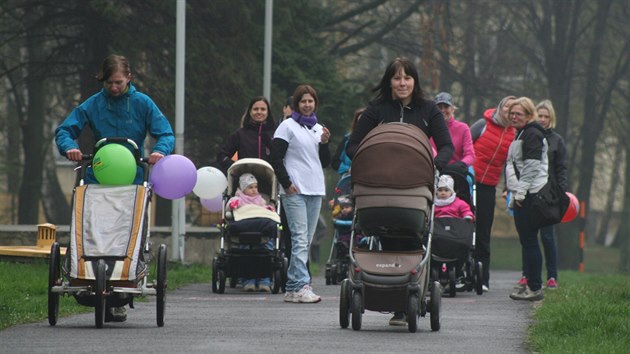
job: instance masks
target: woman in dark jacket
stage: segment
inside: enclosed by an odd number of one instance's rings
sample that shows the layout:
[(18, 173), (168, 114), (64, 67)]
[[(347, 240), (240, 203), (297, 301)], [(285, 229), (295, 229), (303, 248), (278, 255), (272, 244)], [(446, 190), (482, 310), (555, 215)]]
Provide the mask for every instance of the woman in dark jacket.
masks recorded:
[[(373, 90), (376, 94), (375, 98), (370, 102), (350, 135), (346, 151), (351, 160), (354, 156), (360, 143), (369, 132), (381, 123), (394, 122), (402, 122), (412, 124), (420, 128), (429, 138), (433, 138), (438, 151), (437, 155), (434, 160), (435, 165), (439, 170), (450, 162), (454, 149), (449, 130), (441, 112), (433, 101), (424, 98), (419, 82), (419, 76), (415, 66), (408, 58), (396, 58), (388, 65), (380, 82)], [(381, 239), (382, 250), (409, 250), (421, 247), (420, 240), (412, 240), (408, 242), (401, 242), (397, 240)], [(389, 324), (400, 326), (407, 325), (405, 312), (395, 312)]]
[(225, 174), (228, 169), (234, 162), (233, 157), (237, 154), (236, 159), (241, 158), (259, 158), (269, 162), (271, 154), (271, 144), (276, 127), (268, 100), (262, 96), (257, 96), (251, 100), (241, 120), (241, 127), (231, 134), (225, 144), (221, 149), (217, 156), (217, 163)]
[[(556, 127), (556, 118), (555, 111), (550, 100), (544, 100), (537, 105), (536, 109), (538, 116), (538, 123), (544, 128), (546, 132), (545, 136), (548, 143), (548, 152), (549, 178), (554, 178), (557, 183), (563, 191), (568, 191), (566, 156), (566, 149), (563, 138), (552, 129)], [(540, 228), (540, 234), (543, 247), (547, 276), (546, 287), (549, 289), (554, 289), (558, 287), (557, 280), (558, 276), (557, 265), (557, 252), (553, 225), (547, 225)], [(523, 276), (519, 282), (519, 285), (524, 286), (527, 282), (526, 274), (528, 267), (523, 256)]]

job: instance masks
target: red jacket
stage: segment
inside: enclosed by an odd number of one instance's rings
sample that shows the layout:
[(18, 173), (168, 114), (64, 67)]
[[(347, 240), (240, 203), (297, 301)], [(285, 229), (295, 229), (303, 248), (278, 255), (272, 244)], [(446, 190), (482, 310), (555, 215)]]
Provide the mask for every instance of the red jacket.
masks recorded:
[(485, 128), (480, 136), (475, 140), (473, 145), (476, 153), (476, 159), (474, 163), (475, 176), (477, 183), (493, 186), (497, 185), (505, 163), (509, 146), (514, 139), (515, 133), (515, 129), (511, 126), (503, 127), (495, 123), (492, 118), (495, 109), (489, 109), (484, 112), (485, 124)]

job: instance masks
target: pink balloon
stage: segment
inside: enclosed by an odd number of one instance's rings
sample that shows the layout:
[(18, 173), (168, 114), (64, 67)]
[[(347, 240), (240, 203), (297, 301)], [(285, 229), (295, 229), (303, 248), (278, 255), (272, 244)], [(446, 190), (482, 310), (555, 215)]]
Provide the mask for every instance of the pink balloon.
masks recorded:
[(566, 211), (561, 221), (563, 223), (569, 222), (575, 219), (579, 212), (580, 207), (579, 202), (579, 201), (576, 196), (571, 193), (567, 192), (566, 193), (570, 200), (569, 206)]
[(156, 194), (163, 198), (172, 200), (182, 198), (191, 192), (196, 183), (197, 177), (197, 169), (191, 160), (181, 155), (174, 154), (165, 156), (156, 163), (151, 170), (150, 181)]
[(223, 205), (223, 197), (222, 195), (218, 195), (217, 197), (206, 199), (201, 198), (200, 201), (203, 207), (207, 209), (208, 211), (213, 212), (217, 212), (222, 211)]

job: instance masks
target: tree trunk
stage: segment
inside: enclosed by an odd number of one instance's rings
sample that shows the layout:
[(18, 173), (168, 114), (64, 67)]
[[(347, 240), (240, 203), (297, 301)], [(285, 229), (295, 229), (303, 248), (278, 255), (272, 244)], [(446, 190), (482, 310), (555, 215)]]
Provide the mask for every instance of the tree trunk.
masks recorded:
[[(597, 114), (597, 104), (599, 97), (590, 90), (586, 90), (584, 101), (584, 123), (581, 130), (583, 140), (579, 163), (581, 174), (576, 196), (581, 200), (586, 202), (586, 210), (587, 216), (590, 205), (590, 196), (595, 164), (596, 144), (602, 129), (605, 116)], [(603, 42), (607, 28), (607, 22), (612, 1), (606, 0), (598, 3), (588, 63), (586, 74), (586, 88), (597, 87), (600, 79), (599, 74)], [(579, 265), (579, 254), (573, 253), (579, 241), (578, 238), (569, 237), (563, 238), (558, 237), (558, 266), (562, 269), (577, 269)], [(579, 231), (577, 223), (570, 223), (570, 234), (578, 235)]]
[[(24, 166), (19, 194), (18, 217), (18, 224), (38, 224), (39, 204), (41, 197), (41, 187), (43, 171), (43, 160), (45, 148), (43, 132), (45, 109), (45, 93), (44, 86), (45, 72), (43, 72), (41, 63), (45, 62), (44, 53), (45, 42), (42, 40), (43, 30), (34, 25), (26, 36), (28, 57), (26, 87), (28, 98), (27, 119), (21, 126), (23, 137), (22, 143), (24, 154)], [(40, 11), (36, 8), (31, 8), (31, 20), (39, 17)], [(35, 21), (26, 21), (33, 23)]]
[[(630, 145), (625, 143), (625, 180), (623, 192), (623, 199), (621, 215), (621, 222), (616, 235), (617, 242), (620, 244), (620, 263), (619, 268), (622, 273), (630, 273), (630, 217), (627, 216), (630, 215)], [(630, 113), (630, 103), (628, 109), (629, 107), (628, 113)]]
[(70, 206), (65, 195), (60, 187), (59, 181), (57, 177), (57, 172), (54, 154), (52, 149), (48, 149), (48, 151), (45, 162), (44, 172), (42, 186), (42, 203), (47, 222), (55, 224), (68, 225), (70, 224), (71, 214)]
[[(621, 180), (621, 169), (613, 168), (613, 172), (608, 190), (606, 194), (607, 199), (605, 208), (599, 231), (595, 238), (596, 244), (605, 245), (611, 219), (613, 219), (613, 211), (615, 198), (618, 192), (618, 187)], [(620, 161), (623, 153), (624, 144), (616, 144), (612, 161)]]

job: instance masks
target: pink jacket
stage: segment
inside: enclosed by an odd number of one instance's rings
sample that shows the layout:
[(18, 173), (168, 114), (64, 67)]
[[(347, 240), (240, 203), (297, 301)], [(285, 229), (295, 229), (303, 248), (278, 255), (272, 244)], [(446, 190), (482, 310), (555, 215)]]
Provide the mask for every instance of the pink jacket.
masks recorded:
[(435, 206), (435, 217), (448, 217), (463, 218), (468, 216), (474, 219), (474, 215), (469, 205), (464, 201), (457, 197), (455, 199), (451, 204), (443, 206)]
[[(452, 158), (448, 164), (461, 161), (468, 166), (472, 166), (475, 160), (475, 152), (471, 135), (468, 125), (455, 119), (452, 115), (447, 121), (447, 125), (449, 130), (454, 148), (454, 152)], [(431, 143), (434, 149), (434, 153), (436, 151), (433, 139), (431, 139)]]

